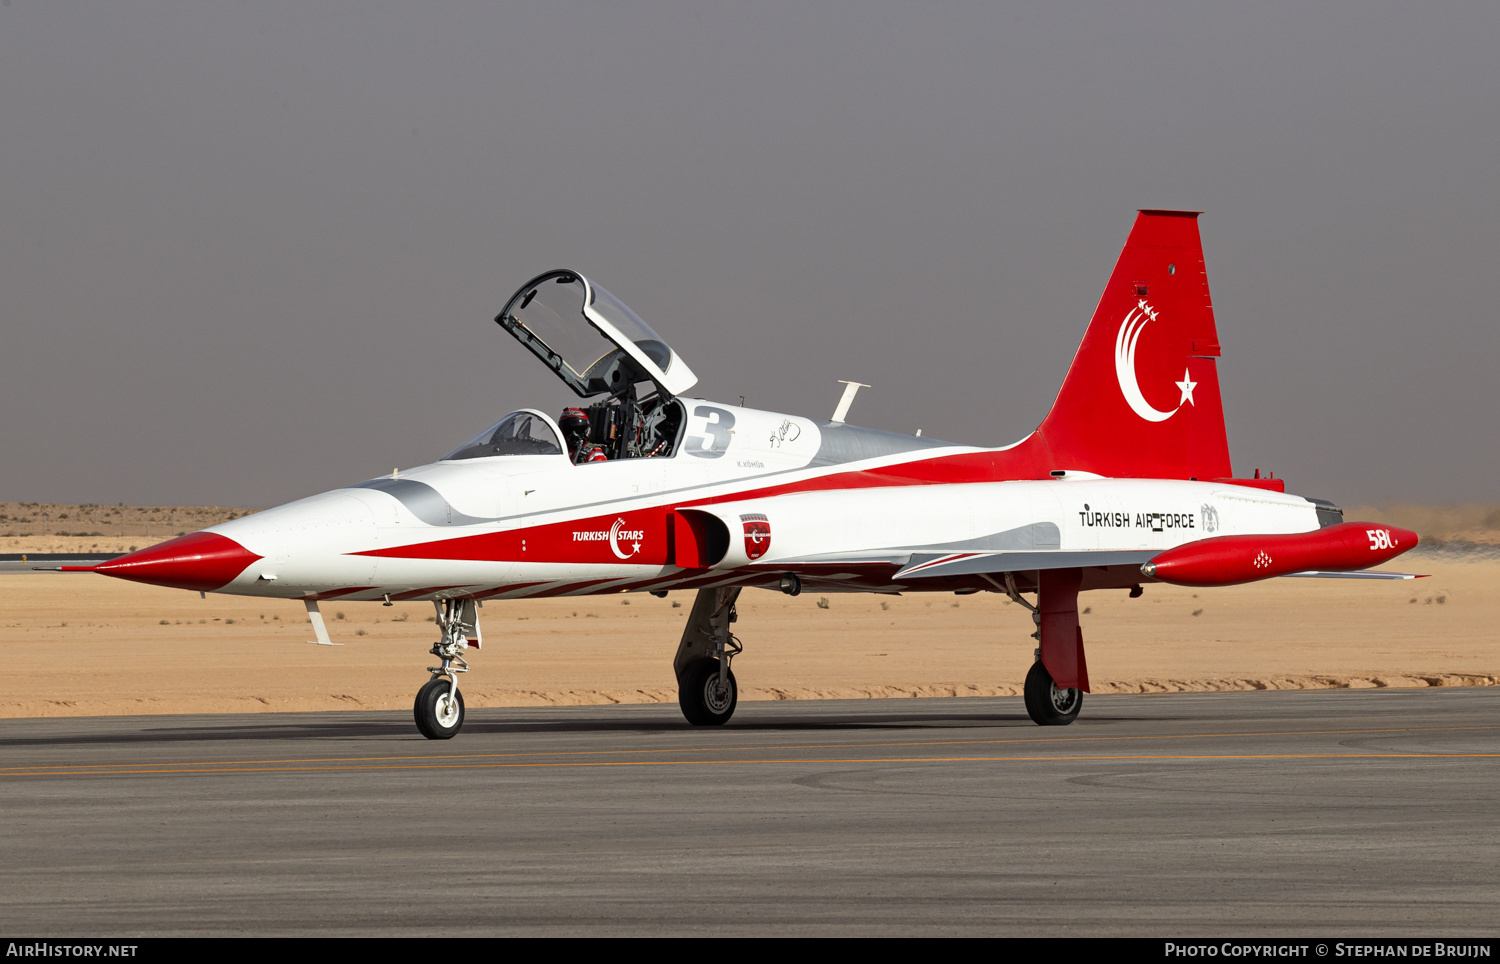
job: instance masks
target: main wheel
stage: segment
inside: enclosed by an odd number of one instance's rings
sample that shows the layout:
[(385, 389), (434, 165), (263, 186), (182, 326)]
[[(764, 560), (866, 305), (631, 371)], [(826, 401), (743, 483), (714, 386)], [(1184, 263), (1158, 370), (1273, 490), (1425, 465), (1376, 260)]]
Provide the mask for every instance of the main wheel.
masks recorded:
[(719, 660), (711, 657), (701, 657), (689, 663), (684, 671), (679, 690), (679, 703), (684, 716), (689, 723), (699, 726), (722, 725), (730, 719), (737, 705), (737, 686), (732, 670), (727, 675), (727, 687), (721, 684), (719, 674)]
[(1079, 715), (1083, 700), (1083, 692), (1076, 688), (1059, 688), (1039, 659), (1032, 666), (1026, 677), (1024, 688), (1024, 702), (1029, 715), (1034, 722), (1044, 726), (1069, 724)]
[(449, 739), (456, 735), (462, 727), (464, 716), (464, 702), (461, 692), (452, 689), (451, 681), (444, 679), (435, 679), (430, 681), (419, 690), (414, 703), (414, 718), (419, 731), (429, 739)]

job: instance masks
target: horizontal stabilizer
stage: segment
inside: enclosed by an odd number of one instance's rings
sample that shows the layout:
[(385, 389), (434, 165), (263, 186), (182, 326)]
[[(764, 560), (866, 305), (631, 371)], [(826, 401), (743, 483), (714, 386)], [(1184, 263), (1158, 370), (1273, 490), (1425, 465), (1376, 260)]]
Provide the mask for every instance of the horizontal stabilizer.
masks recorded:
[(1395, 580), (1407, 580), (1427, 577), (1431, 574), (1416, 574), (1374, 570), (1344, 571), (1322, 571), (1310, 570), (1286, 574), (1286, 577), (1364, 579)]

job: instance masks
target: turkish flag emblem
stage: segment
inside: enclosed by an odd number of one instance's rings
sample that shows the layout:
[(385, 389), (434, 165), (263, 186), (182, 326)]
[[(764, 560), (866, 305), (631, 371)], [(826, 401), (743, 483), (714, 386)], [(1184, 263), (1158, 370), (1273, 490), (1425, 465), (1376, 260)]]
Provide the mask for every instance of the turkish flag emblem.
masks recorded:
[(771, 533), (769, 522), (764, 514), (753, 513), (740, 515), (744, 531), (746, 554), (751, 561), (757, 560), (766, 554), (770, 547)]

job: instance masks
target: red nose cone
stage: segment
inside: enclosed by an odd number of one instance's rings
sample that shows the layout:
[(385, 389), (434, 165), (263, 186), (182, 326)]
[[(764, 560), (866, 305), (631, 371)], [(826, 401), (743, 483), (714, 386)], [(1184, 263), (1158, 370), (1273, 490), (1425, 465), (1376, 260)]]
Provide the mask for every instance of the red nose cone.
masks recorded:
[(201, 591), (215, 591), (230, 582), (260, 557), (229, 538), (209, 532), (195, 532), (109, 561), (94, 567), (94, 571), (119, 578), (160, 586)]

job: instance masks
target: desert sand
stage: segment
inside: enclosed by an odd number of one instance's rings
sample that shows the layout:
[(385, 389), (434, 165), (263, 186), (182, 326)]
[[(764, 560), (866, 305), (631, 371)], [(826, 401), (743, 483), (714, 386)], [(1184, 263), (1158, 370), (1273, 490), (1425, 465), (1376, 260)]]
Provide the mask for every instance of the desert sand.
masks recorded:
[(118, 553), (131, 551), (222, 522), (252, 513), (255, 509), (214, 506), (141, 506), (23, 502), (0, 502), (0, 553)]
[[(338, 647), (315, 646), (301, 605), (290, 601), (258, 601), (142, 586), (92, 574), (37, 573), (0, 576), (0, 717), (408, 708), (432, 661), (425, 651), (435, 637), (430, 604), (328, 603), (323, 608)], [(1121, 591), (1088, 593), (1083, 625), (1095, 693), (1287, 688), (1495, 685), (1500, 682), (1500, 562), (1481, 554), (1405, 555), (1395, 565), (1433, 577), (1407, 582), (1289, 579), (1207, 591), (1150, 585), (1138, 600)], [(1018, 694), (1034, 648), (1029, 613), (999, 595), (783, 595), (750, 589), (741, 598), (736, 630), (746, 649), (734, 664), (744, 700)], [(486, 642), (462, 683), (468, 707), (676, 701), (671, 661), (693, 595), (677, 592), (665, 600), (640, 594), (488, 603), (481, 613)]]

